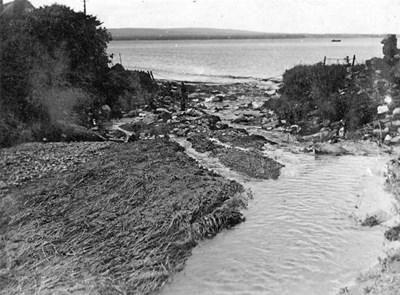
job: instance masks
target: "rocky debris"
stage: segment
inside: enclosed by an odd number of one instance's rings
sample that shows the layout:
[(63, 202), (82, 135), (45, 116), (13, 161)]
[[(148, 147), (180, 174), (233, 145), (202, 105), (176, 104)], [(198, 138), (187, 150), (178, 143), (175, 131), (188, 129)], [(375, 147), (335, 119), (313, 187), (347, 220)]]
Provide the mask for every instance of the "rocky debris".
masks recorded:
[(137, 110), (132, 110), (130, 111), (122, 116), (124, 118), (129, 118), (138, 117), (140, 112)]
[(142, 122), (146, 124), (150, 124), (154, 123), (158, 121), (158, 116), (156, 114), (148, 113), (141, 113), (140, 115), (142, 118)]
[(399, 241), (400, 239), (400, 225), (398, 226), (397, 226), (390, 228), (386, 231), (384, 235), (387, 240), (392, 241)]
[(383, 210), (378, 210), (376, 211), (371, 213), (365, 217), (365, 218), (361, 223), (362, 226), (366, 226), (371, 227), (379, 225), (391, 219), (393, 216), (387, 212)]
[(381, 105), (383, 106), (378, 106), (377, 109), (377, 113), (378, 115), (385, 114), (389, 112), (389, 109), (387, 105)]
[(21, 185), (36, 179), (59, 173), (103, 155), (106, 149), (114, 144), (110, 142), (98, 142), (94, 143), (80, 142), (75, 143), (31, 143), (0, 150), (0, 182), (3, 189)]
[(386, 189), (394, 195), (399, 202), (400, 200), (400, 158), (395, 158), (391, 160), (390, 161), (387, 166), (387, 170), (385, 174), (386, 178)]
[(372, 227), (380, 224), (375, 215), (371, 216), (369, 216), (363, 221), (362, 221), (361, 225), (364, 226)]
[(315, 154), (328, 155), (332, 155), (339, 156), (349, 154), (351, 154), (348, 150), (339, 145), (332, 144), (326, 143), (317, 143), (313, 145), (313, 149)]
[(246, 124), (250, 122), (249, 118), (243, 115), (241, 115), (239, 116), (232, 121), (232, 123), (242, 123), (242, 124), (246, 123)]
[(157, 108), (155, 111), (155, 112), (158, 116), (159, 119), (165, 122), (172, 118), (172, 112), (164, 108)]

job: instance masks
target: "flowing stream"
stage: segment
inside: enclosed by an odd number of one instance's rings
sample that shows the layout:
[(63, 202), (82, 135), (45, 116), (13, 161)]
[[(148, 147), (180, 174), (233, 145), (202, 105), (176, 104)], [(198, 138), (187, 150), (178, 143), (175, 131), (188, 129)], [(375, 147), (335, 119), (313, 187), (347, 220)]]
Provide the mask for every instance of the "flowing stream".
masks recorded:
[(377, 263), (377, 258), (382, 255), (383, 227), (361, 227), (357, 220), (368, 213), (379, 208), (390, 212), (393, 208), (392, 197), (383, 190), (383, 173), (388, 156), (347, 156), (339, 157), (296, 154), (277, 150), (275, 155), (285, 166), (282, 171), (282, 176), (277, 180), (256, 180), (247, 178), (225, 168), (216, 160), (193, 150), (187, 142), (181, 141), (189, 155), (197, 159), (202, 165), (213, 169), (228, 178), (237, 180), (253, 193), (254, 199), (250, 201), (248, 210), (244, 211), (247, 221), (232, 229), (224, 231), (212, 239), (201, 242), (194, 250), (183, 271), (175, 275), (173, 281), (161, 290), (161, 294), (307, 294), (336, 294), (340, 288), (351, 284), (360, 272), (367, 269)]

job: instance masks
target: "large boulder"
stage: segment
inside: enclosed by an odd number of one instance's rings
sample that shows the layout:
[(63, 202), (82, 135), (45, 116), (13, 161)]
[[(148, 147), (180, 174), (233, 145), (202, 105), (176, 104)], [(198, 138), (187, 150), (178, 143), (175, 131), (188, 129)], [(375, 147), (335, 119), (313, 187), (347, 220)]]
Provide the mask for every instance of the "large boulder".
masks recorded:
[(172, 118), (172, 113), (166, 109), (164, 108), (159, 108), (157, 109), (156, 110), (157, 115), (158, 113), (158, 118), (164, 121), (165, 122)]
[(217, 123), (221, 121), (220, 117), (219, 117), (215, 115), (205, 115), (200, 118), (200, 120), (201, 122), (206, 125), (211, 129), (219, 129), (217, 125)]
[(396, 35), (392, 34), (388, 34), (381, 42), (381, 44), (383, 44), (382, 52), (383, 52), (385, 62), (392, 65), (394, 56), (399, 53), (399, 51), (397, 47), (397, 40)]

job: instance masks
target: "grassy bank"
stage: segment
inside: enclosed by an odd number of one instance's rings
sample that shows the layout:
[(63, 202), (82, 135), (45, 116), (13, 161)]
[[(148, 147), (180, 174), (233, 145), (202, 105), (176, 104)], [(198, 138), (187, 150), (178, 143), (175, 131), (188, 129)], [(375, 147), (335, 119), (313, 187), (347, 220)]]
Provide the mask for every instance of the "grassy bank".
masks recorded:
[[(2, 150), (2, 166), (15, 171), (21, 168), (32, 158), (31, 165), (41, 165), (41, 171), (51, 171), (21, 182), (1, 178), (0, 213), (0, 294), (53, 294), (65, 292), (74, 294), (147, 294), (161, 287), (173, 273), (181, 269), (191, 250), (199, 240), (213, 236), (222, 229), (231, 227), (244, 220), (239, 210), (245, 206), (242, 186), (197, 166), (195, 161), (186, 156), (181, 147), (174, 143), (157, 140), (123, 144), (107, 144), (101, 148), (101, 155), (87, 150), (92, 143), (77, 145), (51, 144), (53, 153), (67, 152), (64, 168), (55, 173), (51, 170), (43, 170), (43, 165), (52, 167), (50, 150), (41, 158), (36, 154), (47, 145), (31, 144), (26, 151), (23, 146)], [(86, 160), (82, 163), (75, 163), (83, 153)], [(23, 161), (12, 161), (22, 155)]]

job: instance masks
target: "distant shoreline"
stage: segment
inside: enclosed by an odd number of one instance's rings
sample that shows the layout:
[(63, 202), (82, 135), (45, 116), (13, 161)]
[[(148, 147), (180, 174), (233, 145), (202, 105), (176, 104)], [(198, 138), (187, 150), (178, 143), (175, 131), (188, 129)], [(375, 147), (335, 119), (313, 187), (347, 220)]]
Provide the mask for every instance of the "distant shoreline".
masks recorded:
[(108, 29), (112, 36), (112, 39), (116, 41), (150, 40), (227, 40), (264, 39), (294, 39), (317, 38), (332, 38), (336, 39), (357, 38), (383, 38), (386, 34), (300, 34), (278, 33), (269, 33), (235, 30), (209, 29), (194, 28), (180, 29), (155, 29), (133, 28), (120, 28), (116, 29)]

